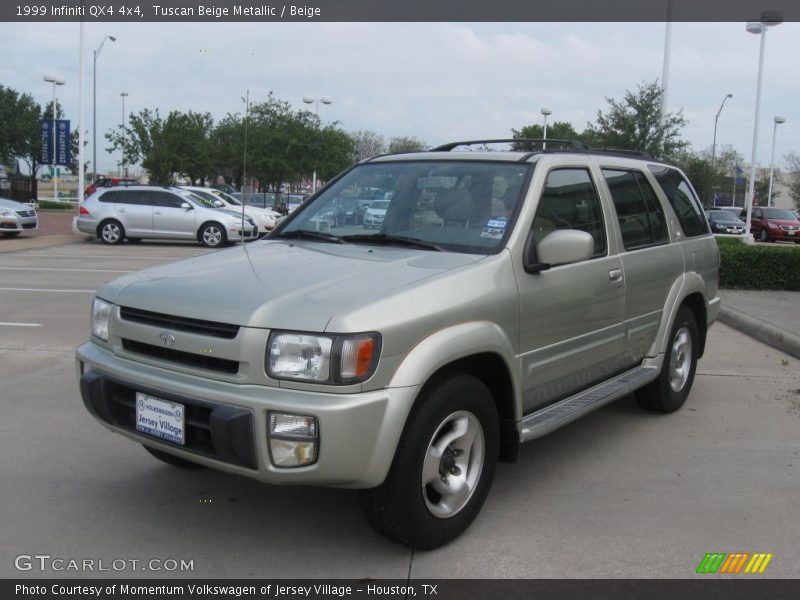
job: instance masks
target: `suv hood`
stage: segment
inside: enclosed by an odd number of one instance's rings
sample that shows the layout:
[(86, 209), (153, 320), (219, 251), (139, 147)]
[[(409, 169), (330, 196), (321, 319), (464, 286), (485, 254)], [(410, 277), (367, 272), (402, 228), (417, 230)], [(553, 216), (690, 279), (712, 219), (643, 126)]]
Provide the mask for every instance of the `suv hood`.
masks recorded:
[(485, 256), (400, 248), (377, 247), (357, 244), (335, 244), (300, 241), (267, 240), (225, 250), (141, 271), (112, 281), (98, 290), (98, 296), (116, 304), (167, 314), (254, 327), (322, 332), (335, 314), (355, 309), (388, 296), (395, 290), (481, 260)]

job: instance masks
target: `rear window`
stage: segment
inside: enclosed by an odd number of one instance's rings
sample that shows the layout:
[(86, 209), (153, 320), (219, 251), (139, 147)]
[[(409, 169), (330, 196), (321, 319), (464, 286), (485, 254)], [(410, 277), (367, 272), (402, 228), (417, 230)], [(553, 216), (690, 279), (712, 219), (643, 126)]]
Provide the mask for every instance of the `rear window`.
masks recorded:
[(687, 181), (677, 170), (659, 165), (649, 165), (650, 170), (658, 182), (674, 211), (685, 235), (689, 237), (710, 233), (706, 221), (703, 217), (703, 209)]

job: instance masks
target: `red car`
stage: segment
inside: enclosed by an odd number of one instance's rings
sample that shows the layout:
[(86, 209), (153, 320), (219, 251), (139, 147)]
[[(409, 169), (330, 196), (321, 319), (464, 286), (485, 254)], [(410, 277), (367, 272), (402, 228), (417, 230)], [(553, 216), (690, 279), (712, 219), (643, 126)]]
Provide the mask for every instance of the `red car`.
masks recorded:
[[(751, 218), (751, 233), (762, 242), (788, 241), (800, 244), (800, 222), (793, 210), (768, 207), (753, 207)], [(740, 219), (746, 220), (746, 210), (741, 213)]]
[(137, 179), (121, 177), (102, 177), (88, 186), (85, 191), (85, 197), (87, 197), (95, 192), (98, 188), (108, 188), (125, 184), (138, 183)]

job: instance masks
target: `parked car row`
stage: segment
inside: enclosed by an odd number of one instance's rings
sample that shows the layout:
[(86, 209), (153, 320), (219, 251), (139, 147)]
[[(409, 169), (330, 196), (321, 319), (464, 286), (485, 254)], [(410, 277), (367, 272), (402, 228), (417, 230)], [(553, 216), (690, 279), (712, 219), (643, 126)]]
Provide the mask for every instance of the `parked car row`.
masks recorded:
[[(750, 233), (762, 242), (788, 241), (800, 244), (800, 217), (795, 210), (772, 207), (753, 207), (751, 214)], [(747, 214), (746, 208), (736, 207), (726, 207), (709, 210), (706, 214), (713, 233), (740, 234), (745, 234)]]
[(106, 244), (120, 244), (126, 239), (130, 242), (138, 242), (146, 238), (171, 239), (195, 239), (207, 247), (220, 247), (231, 241), (257, 238), (259, 233), (258, 225), (250, 215), (216, 206), (214, 202), (185, 189), (167, 186), (131, 185), (122, 187), (102, 188), (84, 200), (80, 207), (76, 225), (79, 231), (96, 236)]

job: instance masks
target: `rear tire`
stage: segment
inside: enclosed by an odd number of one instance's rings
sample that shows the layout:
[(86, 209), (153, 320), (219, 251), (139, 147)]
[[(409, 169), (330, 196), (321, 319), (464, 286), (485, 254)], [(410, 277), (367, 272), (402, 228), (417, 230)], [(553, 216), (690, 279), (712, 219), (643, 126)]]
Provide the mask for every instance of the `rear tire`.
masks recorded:
[(3, 236), (8, 238), (12, 238), (17, 236), (22, 232), (20, 231), (15, 231), (11, 232), (2, 232)]
[(759, 237), (760, 241), (766, 243), (770, 241), (768, 235), (767, 231), (764, 227), (760, 230)]
[(693, 312), (686, 306), (680, 306), (670, 333), (669, 344), (659, 376), (656, 380), (636, 392), (637, 402), (644, 408), (655, 412), (670, 413), (677, 411), (684, 403), (690, 392), (696, 371), (699, 349), (697, 324)]
[(480, 380), (470, 375), (450, 372), (432, 381), (421, 394), (410, 414), (387, 478), (379, 487), (361, 491), (361, 505), (367, 519), (375, 530), (389, 539), (417, 549), (430, 549), (438, 547), (454, 539), (467, 529), (479, 512), (486, 498), (494, 476), (499, 450), (499, 418), (492, 395)]
[(125, 238), (125, 233), (124, 228), (120, 222), (110, 218), (109, 220), (103, 221), (98, 228), (98, 236), (103, 243), (111, 245), (121, 244)]
[(199, 232), (198, 237), (201, 244), (210, 248), (217, 248), (227, 244), (227, 238), (225, 230), (223, 226), (215, 222), (211, 222), (203, 225)]
[(205, 468), (204, 466), (156, 449), (147, 446), (143, 446), (146, 451), (159, 460), (172, 466), (187, 469), (200, 469)]

